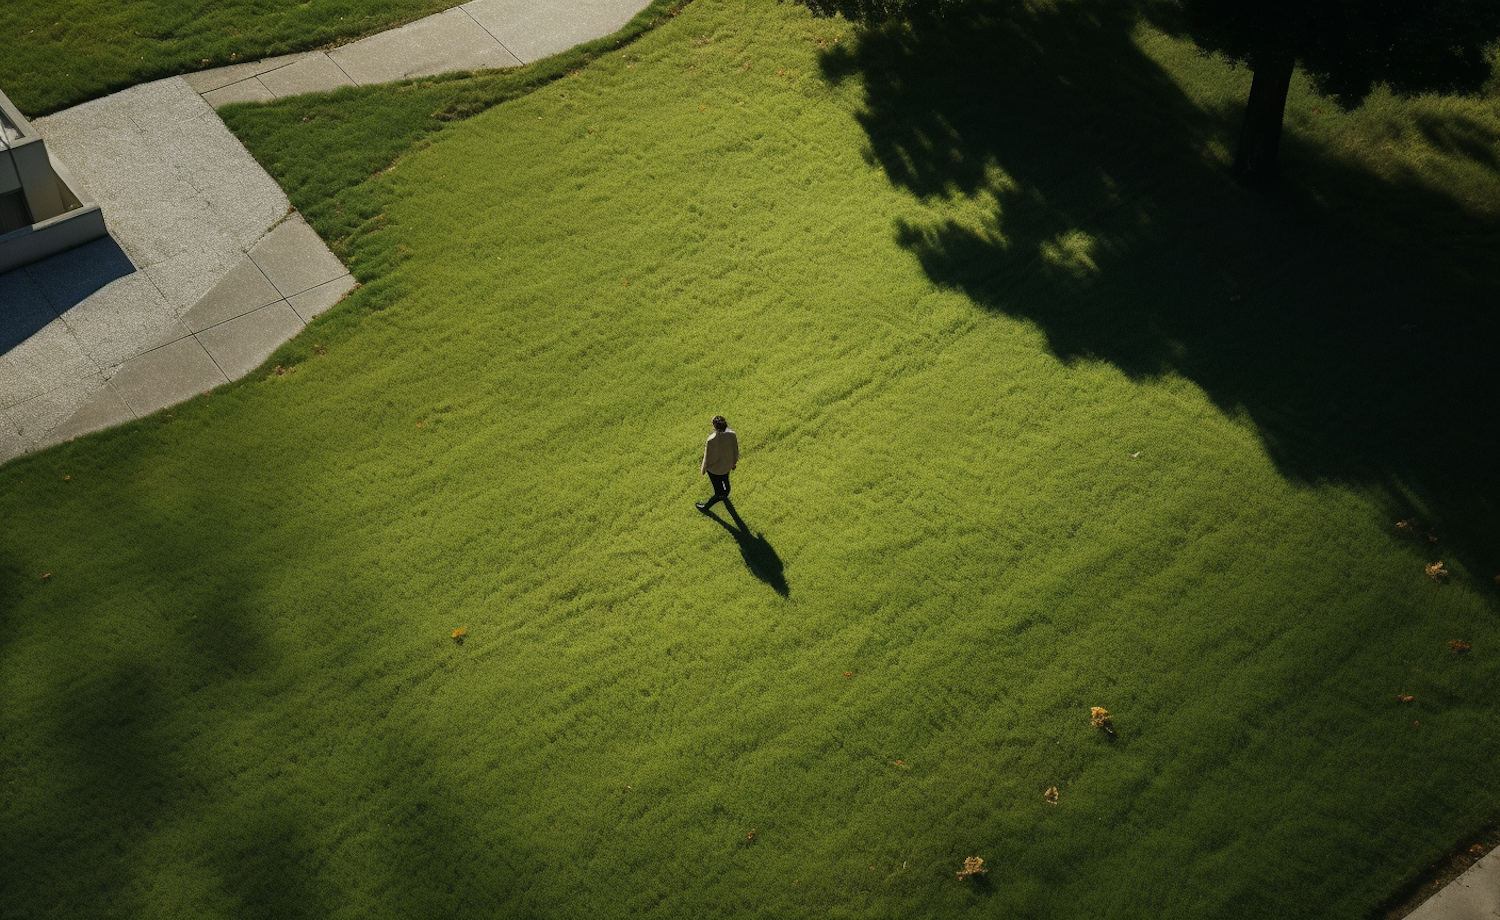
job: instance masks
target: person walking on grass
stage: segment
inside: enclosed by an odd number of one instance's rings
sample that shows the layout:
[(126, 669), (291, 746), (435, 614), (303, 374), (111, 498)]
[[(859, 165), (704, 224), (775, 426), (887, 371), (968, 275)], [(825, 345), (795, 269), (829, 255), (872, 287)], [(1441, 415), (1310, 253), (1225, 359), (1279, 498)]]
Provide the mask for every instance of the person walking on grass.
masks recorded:
[(714, 495), (706, 502), (696, 502), (698, 511), (705, 512), (721, 499), (732, 512), (734, 506), (729, 500), (730, 487), (729, 472), (738, 466), (739, 452), (736, 432), (730, 429), (722, 415), (715, 415), (712, 420), (713, 431), (707, 439), (700, 471), (709, 476), (714, 489)]

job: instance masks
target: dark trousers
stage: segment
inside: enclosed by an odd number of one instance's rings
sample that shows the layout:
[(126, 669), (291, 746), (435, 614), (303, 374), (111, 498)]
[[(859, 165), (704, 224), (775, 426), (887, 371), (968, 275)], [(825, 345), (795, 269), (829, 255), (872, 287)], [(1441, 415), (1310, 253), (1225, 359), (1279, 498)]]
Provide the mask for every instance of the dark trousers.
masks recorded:
[(709, 507), (722, 500), (731, 508), (732, 504), (729, 500), (730, 487), (729, 474), (716, 474), (709, 472), (709, 477), (714, 489), (714, 496), (705, 503), (705, 508)]

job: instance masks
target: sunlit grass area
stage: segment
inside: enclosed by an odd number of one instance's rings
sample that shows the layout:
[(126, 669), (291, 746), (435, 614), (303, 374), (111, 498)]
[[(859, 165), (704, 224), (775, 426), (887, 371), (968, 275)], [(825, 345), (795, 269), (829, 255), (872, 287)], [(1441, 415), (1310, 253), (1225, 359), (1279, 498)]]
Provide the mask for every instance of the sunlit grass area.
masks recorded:
[[(270, 360), (292, 372), (258, 374), (153, 418), (0, 466), (0, 865), (0, 902), (21, 917), (693, 916), (1363, 918), (1457, 840), (1500, 816), (1490, 770), (1500, 752), (1496, 588), (1493, 268), (1477, 256), (1495, 236), (1496, 171), (1461, 145), (1398, 129), (1436, 100), (1342, 114), (1298, 89), (1287, 154), (1280, 191), (1252, 196), (1226, 180), (1225, 151), (1246, 80), (1103, 1), (996, 7), (971, 21), (863, 34), (789, 4), (696, 0), (674, 20), (585, 66), (361, 90), (226, 110), (226, 118), (365, 284)], [(737, 515), (700, 516), (699, 450), (717, 411), (740, 432)], [(1491, 97), (1462, 104), (1477, 137), (1500, 127)], [(1113, 736), (1089, 724), (1093, 705), (1112, 713)], [(956, 879), (970, 855), (989, 872)]]
[(0, 87), (27, 116), (40, 116), (146, 80), (346, 42), (458, 5), (450, 0), (141, 0), (101, 3), (90, 0), (8, 0), (0, 6), (0, 35), (5, 36), (5, 51), (0, 56)]

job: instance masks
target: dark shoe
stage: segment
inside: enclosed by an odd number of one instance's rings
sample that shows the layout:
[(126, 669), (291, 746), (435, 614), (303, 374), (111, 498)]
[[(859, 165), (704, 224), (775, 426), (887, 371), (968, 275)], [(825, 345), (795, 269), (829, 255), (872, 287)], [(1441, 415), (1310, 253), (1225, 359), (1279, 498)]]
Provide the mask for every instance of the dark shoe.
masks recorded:
[(700, 501), (700, 502), (695, 503), (695, 507), (701, 512), (707, 513), (709, 506), (704, 502)]

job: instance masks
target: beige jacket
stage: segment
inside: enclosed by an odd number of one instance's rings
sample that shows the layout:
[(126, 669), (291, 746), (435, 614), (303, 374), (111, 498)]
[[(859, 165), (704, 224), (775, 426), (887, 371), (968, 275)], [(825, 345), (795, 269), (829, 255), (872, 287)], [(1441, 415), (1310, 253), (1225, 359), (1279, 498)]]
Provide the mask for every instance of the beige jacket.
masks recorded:
[(727, 475), (737, 464), (739, 453), (737, 435), (731, 428), (721, 432), (716, 431), (707, 438), (701, 469), (701, 473), (712, 473), (716, 475)]

